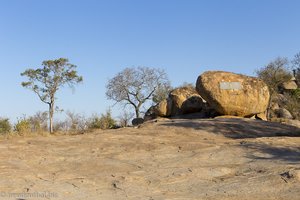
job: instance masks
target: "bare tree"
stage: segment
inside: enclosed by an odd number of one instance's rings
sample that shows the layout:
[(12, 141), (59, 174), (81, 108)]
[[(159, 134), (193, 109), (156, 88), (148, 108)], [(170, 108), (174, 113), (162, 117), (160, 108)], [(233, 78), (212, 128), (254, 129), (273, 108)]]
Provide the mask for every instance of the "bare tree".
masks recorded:
[(295, 55), (293, 60), (292, 61), (293, 67), (296, 68), (300, 68), (300, 52)]
[(292, 64), (294, 75), (297, 81), (298, 87), (300, 83), (300, 52), (298, 53), (294, 56), (294, 57), (292, 61)]
[(283, 58), (279, 57), (273, 61), (271, 62), (266, 66), (256, 71), (256, 73), (258, 76), (258, 78), (262, 79), (268, 86), (271, 94), (277, 93), (278, 91), (279, 86), (283, 83), (290, 80), (291, 78), (291, 74), (289, 70), (288, 69), (288, 63), (289, 63), (287, 58)]
[(180, 88), (184, 87), (188, 88), (192, 88), (195, 89), (195, 84), (187, 82), (183, 82), (179, 87)]
[(159, 85), (155, 92), (154, 92), (152, 100), (154, 104), (157, 104), (166, 99), (167, 99), (170, 92), (173, 88), (171, 86), (169, 81), (163, 84)]
[(290, 71), (288, 69), (288, 63), (289, 63), (287, 58), (284, 58), (278, 57), (267, 65), (256, 71), (257, 76), (261, 79), (268, 85), (270, 93), (270, 98), (269, 105), (267, 111), (267, 116), (269, 117), (270, 111), (270, 107), (272, 100), (273, 102), (274, 97), (278, 92), (279, 86), (283, 83), (290, 80), (292, 76), (291, 75)]
[(68, 130), (73, 131), (77, 131), (81, 133), (84, 133), (88, 128), (88, 121), (84, 115), (82, 114), (77, 113), (69, 111), (67, 111), (65, 112), (67, 116), (66, 123), (68, 127), (67, 128)]
[(119, 125), (122, 127), (127, 127), (129, 124), (134, 115), (132, 114), (134, 113), (131, 113), (125, 110), (118, 118), (119, 118)]
[(136, 118), (139, 118), (141, 113), (141, 108), (144, 103), (152, 99), (154, 93), (157, 89), (160, 86), (167, 83), (169, 81), (166, 74), (163, 70), (154, 68), (142, 67), (136, 68), (126, 68), (115, 76), (115, 77), (109, 80), (106, 89), (107, 89), (106, 96), (111, 100), (115, 101), (116, 103), (120, 103), (124, 105), (129, 105), (133, 107), (135, 112)]
[(38, 95), (39, 99), (44, 103), (48, 104), (49, 108), (49, 118), (50, 122), (49, 125), (49, 129), (50, 133), (53, 133), (53, 118), (56, 98), (56, 94), (59, 88), (67, 84), (68, 86), (72, 87), (83, 80), (81, 76), (78, 76), (77, 71), (75, 70), (77, 66), (69, 63), (68, 59), (64, 58), (60, 58), (56, 60), (48, 60), (43, 62), (41, 68), (35, 69), (28, 69), (20, 75), (25, 76), (29, 79), (27, 82), (22, 82), (22, 86), (31, 90)]
[(32, 131), (37, 131), (46, 130), (47, 128), (48, 113), (47, 112), (43, 112), (39, 111), (37, 112), (33, 115), (34, 116), (29, 117), (29, 123), (30, 121)]

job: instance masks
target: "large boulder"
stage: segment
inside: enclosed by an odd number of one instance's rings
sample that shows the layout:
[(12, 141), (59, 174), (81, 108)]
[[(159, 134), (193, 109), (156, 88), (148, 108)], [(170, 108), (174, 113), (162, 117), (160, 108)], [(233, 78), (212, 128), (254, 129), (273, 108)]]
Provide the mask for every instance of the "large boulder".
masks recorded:
[(203, 109), (205, 102), (205, 101), (198, 93), (195, 88), (191, 87), (180, 87), (170, 92), (169, 97), (169, 101), (172, 104), (171, 109), (170, 115), (173, 116), (198, 112), (199, 112)]
[(154, 119), (160, 117), (170, 117), (171, 115), (171, 111), (172, 101), (171, 103), (170, 99), (166, 99), (154, 106), (151, 106), (146, 112), (144, 116), (144, 120), (146, 121)]
[(162, 101), (155, 106), (155, 114), (158, 116), (162, 117), (166, 117), (171, 116), (172, 105), (172, 101), (170, 99), (166, 99)]
[(223, 115), (229, 115), (245, 117), (250, 117), (255, 115), (266, 111), (269, 102), (270, 96), (268, 88), (266, 84), (261, 80), (256, 78), (243, 75), (220, 71), (208, 71), (199, 76), (196, 84), (196, 88), (198, 92), (210, 105), (213, 108), (219, 113)]
[(199, 95), (195, 88), (189, 87), (180, 87), (170, 92), (168, 98), (162, 101), (156, 105), (149, 108), (147, 112), (146, 111), (144, 119), (147, 120), (145, 121), (159, 117), (170, 117), (187, 114), (199, 112), (203, 111), (207, 108), (205, 100)]

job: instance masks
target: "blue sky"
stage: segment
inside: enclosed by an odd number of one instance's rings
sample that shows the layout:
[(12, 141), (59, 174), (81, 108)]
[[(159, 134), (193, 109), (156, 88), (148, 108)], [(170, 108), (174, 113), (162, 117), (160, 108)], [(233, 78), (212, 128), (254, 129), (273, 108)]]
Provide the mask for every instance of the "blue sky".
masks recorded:
[[(64, 109), (86, 114), (101, 113), (114, 103), (105, 99), (105, 87), (107, 80), (126, 67), (143, 66), (164, 68), (168, 75), (174, 87), (186, 82), (195, 82), (199, 74), (207, 70), (223, 70), (252, 75), (255, 69), (259, 68), (278, 56), (285, 56), (290, 58), (300, 50), (300, 1), (296, 0), (165, 0), (55, 0), (48, 1), (32, 0), (0, 0), (0, 89), (1, 93), (0, 106), (0, 116), (9, 117), (12, 121), (24, 114), (28, 116), (40, 110), (47, 110), (47, 105), (40, 102), (32, 92), (21, 87), (20, 83), (25, 80), (19, 74), (28, 68), (39, 67), (42, 61), (62, 57), (69, 58), (70, 62), (77, 65), (79, 73), (84, 77), (84, 83), (78, 86), (74, 92), (65, 87), (58, 95), (58, 106)], [(117, 117), (121, 107), (113, 107), (113, 114)]]

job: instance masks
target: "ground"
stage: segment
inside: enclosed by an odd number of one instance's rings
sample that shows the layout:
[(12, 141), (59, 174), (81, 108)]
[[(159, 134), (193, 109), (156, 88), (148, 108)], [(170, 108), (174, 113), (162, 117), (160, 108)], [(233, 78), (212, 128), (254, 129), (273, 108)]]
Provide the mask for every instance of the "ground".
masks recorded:
[(90, 200), (141, 200), (163, 200), (168, 199), (181, 200), (232, 199), (254, 200), (280, 199), (299, 200), (300, 196), (300, 129), (281, 124), (248, 119), (228, 119), (168, 119), (155, 120), (144, 124), (137, 128), (124, 128), (71, 136), (60, 136), (16, 137), (0, 140), (0, 199), (17, 199)]

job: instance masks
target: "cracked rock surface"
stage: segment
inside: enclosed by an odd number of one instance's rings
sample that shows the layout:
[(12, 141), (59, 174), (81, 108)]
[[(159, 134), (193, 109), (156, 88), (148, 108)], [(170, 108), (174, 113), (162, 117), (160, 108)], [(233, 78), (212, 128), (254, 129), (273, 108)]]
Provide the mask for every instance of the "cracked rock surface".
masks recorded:
[[(104, 200), (109, 199), (114, 200), (133, 199), (158, 200), (173, 199), (177, 200), (202, 199), (257, 199), (283, 199), (298, 200), (300, 196), (300, 130), (294, 127), (275, 123), (246, 119), (175, 119), (171, 120), (161, 119), (145, 123), (138, 128), (124, 128), (115, 130), (97, 131), (93, 133), (72, 136), (24, 137), (17, 137), (8, 139), (0, 138), (0, 189), (1, 199), (33, 199)], [(45, 192), (53, 194), (46, 197), (30, 197), (30, 194)], [(21, 198), (16, 194), (29, 194)]]

